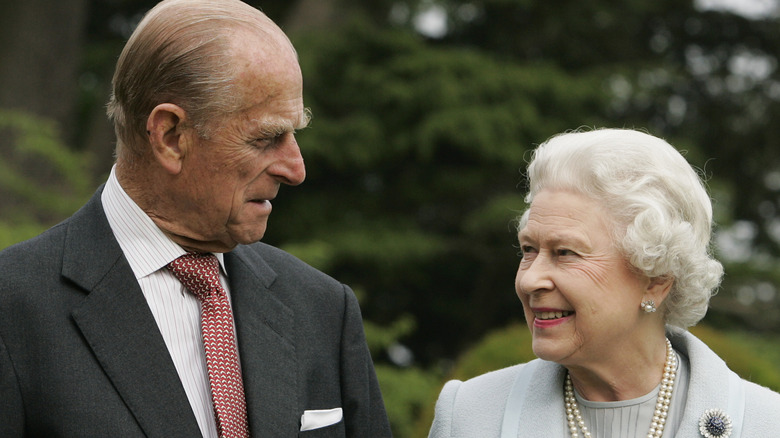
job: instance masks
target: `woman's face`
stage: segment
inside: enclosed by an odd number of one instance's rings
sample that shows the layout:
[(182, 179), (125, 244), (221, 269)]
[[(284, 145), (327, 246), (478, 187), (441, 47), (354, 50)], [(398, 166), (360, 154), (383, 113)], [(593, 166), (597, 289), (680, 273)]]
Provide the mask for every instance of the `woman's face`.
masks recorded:
[(585, 196), (568, 191), (541, 190), (531, 203), (527, 225), (517, 234), (523, 254), (516, 277), (516, 291), (523, 305), (526, 320), (532, 334), (534, 352), (538, 357), (565, 365), (584, 366), (629, 350), (631, 343), (642, 339), (640, 304), (650, 282), (646, 277), (634, 271), (613, 244), (610, 232), (614, 226), (598, 203)]

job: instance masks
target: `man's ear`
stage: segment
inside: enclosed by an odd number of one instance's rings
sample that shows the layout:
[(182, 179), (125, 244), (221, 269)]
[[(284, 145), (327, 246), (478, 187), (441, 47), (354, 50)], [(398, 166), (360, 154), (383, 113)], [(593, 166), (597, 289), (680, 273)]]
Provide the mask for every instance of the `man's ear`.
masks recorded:
[(172, 174), (178, 174), (182, 167), (182, 160), (188, 152), (190, 145), (190, 139), (186, 128), (186, 111), (177, 105), (169, 103), (163, 103), (156, 106), (151, 112), (148, 118), (146, 127), (154, 159), (167, 171)]

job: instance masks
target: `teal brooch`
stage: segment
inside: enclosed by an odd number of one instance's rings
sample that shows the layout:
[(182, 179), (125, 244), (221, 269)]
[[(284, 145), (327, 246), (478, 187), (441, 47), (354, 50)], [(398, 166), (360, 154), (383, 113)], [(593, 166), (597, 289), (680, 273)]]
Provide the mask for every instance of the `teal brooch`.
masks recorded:
[(708, 438), (728, 438), (732, 431), (732, 422), (729, 416), (719, 409), (708, 409), (701, 417), (699, 421), (699, 429), (703, 437)]

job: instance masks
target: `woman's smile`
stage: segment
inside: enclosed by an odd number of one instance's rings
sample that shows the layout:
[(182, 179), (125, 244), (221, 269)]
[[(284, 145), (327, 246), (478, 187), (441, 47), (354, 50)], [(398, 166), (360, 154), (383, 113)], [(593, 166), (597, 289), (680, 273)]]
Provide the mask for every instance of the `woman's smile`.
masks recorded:
[(574, 317), (575, 312), (567, 310), (555, 309), (532, 309), (534, 317), (533, 326), (536, 328), (548, 328), (553, 327), (568, 321)]

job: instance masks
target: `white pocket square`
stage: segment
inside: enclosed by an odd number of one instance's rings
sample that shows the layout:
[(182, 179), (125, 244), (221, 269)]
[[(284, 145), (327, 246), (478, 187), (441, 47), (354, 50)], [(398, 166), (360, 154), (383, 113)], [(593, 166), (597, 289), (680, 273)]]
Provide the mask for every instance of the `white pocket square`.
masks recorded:
[(343, 415), (342, 408), (338, 406), (338, 408), (319, 410), (307, 410), (302, 414), (300, 431), (306, 431), (321, 428), (335, 424), (342, 420)]

